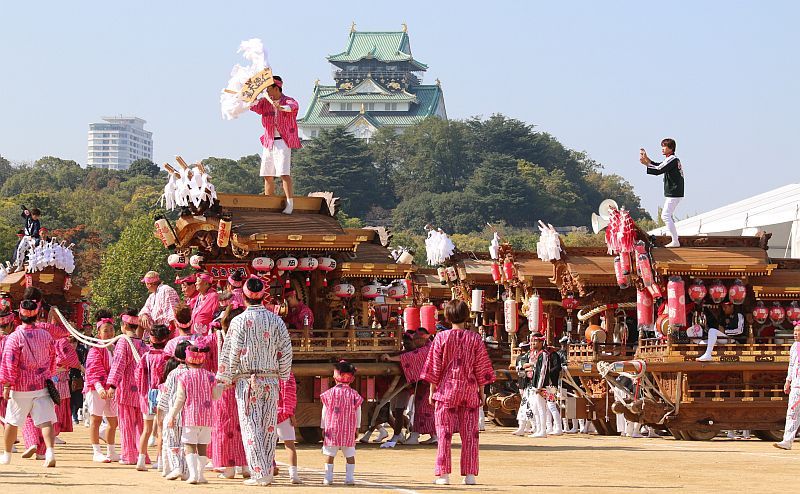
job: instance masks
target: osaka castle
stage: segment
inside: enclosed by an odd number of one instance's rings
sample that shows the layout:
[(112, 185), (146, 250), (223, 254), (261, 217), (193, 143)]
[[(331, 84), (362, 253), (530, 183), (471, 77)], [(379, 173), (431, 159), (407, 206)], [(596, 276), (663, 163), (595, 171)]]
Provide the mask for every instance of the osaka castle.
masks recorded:
[(408, 33), (405, 24), (399, 32), (358, 32), (353, 24), (345, 51), (326, 57), (333, 67), (334, 85), (315, 84), (312, 99), (304, 116), (297, 121), (301, 139), (312, 139), (318, 136), (321, 130), (342, 126), (356, 137), (368, 139), (376, 133), (379, 128), (388, 127), (398, 132), (431, 116), (447, 119), (442, 87), (437, 79), (435, 84), (422, 84), (422, 78), (428, 67), (413, 57)]

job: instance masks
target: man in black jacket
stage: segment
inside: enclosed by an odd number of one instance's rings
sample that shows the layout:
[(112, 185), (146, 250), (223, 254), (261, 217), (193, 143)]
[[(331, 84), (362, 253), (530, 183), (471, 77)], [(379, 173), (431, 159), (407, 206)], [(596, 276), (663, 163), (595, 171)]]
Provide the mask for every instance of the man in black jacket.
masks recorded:
[(676, 143), (674, 139), (666, 138), (661, 141), (662, 150), (665, 160), (659, 163), (651, 160), (644, 149), (640, 148), (640, 162), (647, 167), (647, 173), (651, 175), (664, 175), (664, 189), (665, 201), (661, 213), (661, 217), (670, 233), (671, 241), (666, 247), (679, 247), (680, 243), (673, 216), (675, 210), (678, 204), (684, 196), (684, 176), (682, 166), (679, 159), (675, 155)]

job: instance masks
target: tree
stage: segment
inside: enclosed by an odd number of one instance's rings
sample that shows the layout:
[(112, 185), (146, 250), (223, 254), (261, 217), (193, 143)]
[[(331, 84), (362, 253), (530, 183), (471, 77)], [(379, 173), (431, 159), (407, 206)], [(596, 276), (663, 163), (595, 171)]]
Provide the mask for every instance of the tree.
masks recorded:
[(153, 219), (146, 215), (142, 215), (133, 219), (123, 231), (118, 241), (108, 247), (102, 258), (102, 267), (98, 276), (90, 284), (91, 301), (96, 308), (106, 308), (118, 313), (126, 307), (142, 307), (148, 293), (140, 280), (144, 273), (150, 270), (158, 271), (164, 281), (174, 276), (174, 270), (167, 265), (168, 252), (154, 235)]
[(485, 212), (488, 221), (492, 222), (502, 220), (513, 226), (530, 226), (535, 224), (534, 210), (532, 206), (535, 201), (535, 192), (524, 179), (520, 178), (517, 160), (507, 155), (492, 152), (483, 155), (483, 159), (468, 183), (466, 190), (483, 199), (488, 208)]
[(474, 170), (476, 164), (468, 160), (468, 129), (464, 123), (457, 121), (448, 121), (435, 117), (429, 117), (423, 121), (406, 129), (401, 138), (396, 159), (397, 164), (394, 180), (396, 194), (401, 201), (422, 192), (442, 193), (463, 189)]
[(136, 159), (129, 167), (127, 171), (129, 175), (142, 175), (153, 178), (157, 177), (159, 175), (160, 171), (159, 167), (152, 161), (148, 159)]
[(400, 203), (393, 213), (394, 225), (399, 229), (415, 232), (422, 232), (425, 225), (429, 224), (441, 228), (448, 233), (466, 233), (480, 231), (485, 223), (490, 219), (487, 214), (489, 207), (485, 199), (470, 192), (450, 192), (438, 194), (427, 192), (422, 192)]
[(8, 160), (1, 156), (0, 157), (0, 188), (4, 184), (6, 180), (12, 176), (15, 171)]
[(397, 169), (401, 162), (401, 141), (402, 137), (393, 128), (383, 127), (370, 139), (369, 148), (373, 165), (376, 170), (376, 187), (381, 193), (381, 208), (386, 209), (393, 209), (398, 202), (394, 187), (394, 179)]
[(376, 186), (378, 179), (376, 171), (372, 164), (368, 148), (362, 140), (356, 138), (341, 127), (328, 130), (323, 130), (320, 135), (293, 156), (293, 175), (298, 195), (316, 191), (329, 191), (341, 199), (342, 208), (348, 215), (363, 217), (380, 196)]

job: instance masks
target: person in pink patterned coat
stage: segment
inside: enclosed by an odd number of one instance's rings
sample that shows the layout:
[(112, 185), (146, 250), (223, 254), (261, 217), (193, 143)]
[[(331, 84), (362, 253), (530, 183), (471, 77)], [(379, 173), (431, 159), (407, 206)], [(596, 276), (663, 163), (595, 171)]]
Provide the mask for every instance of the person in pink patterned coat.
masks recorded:
[[(242, 475), (246, 477), (250, 474), (243, 442), (234, 387), (228, 387), (223, 390), (219, 400), (214, 401), (214, 408), (215, 426), (212, 431), (211, 452), (212, 461), (216, 469), (223, 469), (218, 478), (231, 479), (235, 477), (236, 467), (241, 467)], [(216, 333), (218, 338), (224, 338), (233, 319), (244, 311), (243, 307), (231, 305), (224, 314), (221, 321), (221, 332)]]
[[(11, 311), (10, 307), (3, 307), (0, 313), (0, 356), (1, 358), (7, 337), (10, 334), (15, 330), (14, 325), (16, 318), (15, 314)], [(5, 398), (4, 399), (1, 392), (0, 394), (0, 418), (4, 418), (6, 410), (7, 402)]]
[(177, 377), (177, 387), (175, 400), (165, 420), (165, 425), (173, 428), (176, 424), (176, 415), (181, 414), (182, 435), (181, 440), (185, 448), (185, 459), (189, 473), (188, 484), (202, 484), (207, 482), (204, 476), (204, 469), (208, 461), (207, 452), (208, 445), (211, 440), (211, 431), (213, 423), (213, 414), (212, 401), (217, 398), (214, 392), (215, 376), (203, 368), (204, 361), (208, 352), (207, 348), (192, 346), (186, 349), (186, 362), (188, 369)]
[(161, 281), (159, 273), (155, 271), (148, 271), (141, 280), (145, 285), (149, 293), (148, 297), (144, 305), (138, 314), (141, 325), (144, 330), (143, 334), (145, 337), (154, 324), (159, 324), (165, 325), (172, 328), (175, 307), (179, 304), (180, 300), (178, 295), (175, 289)]
[(119, 417), (119, 429), (121, 437), (121, 456), (120, 463), (127, 465), (136, 465), (138, 457), (138, 444), (143, 428), (143, 419), (140, 404), (139, 388), (134, 378), (134, 370), (137, 362), (148, 349), (147, 345), (142, 341), (144, 328), (139, 325), (139, 318), (135, 309), (129, 309), (121, 316), (123, 333), (128, 337), (118, 341), (115, 347), (108, 379), (109, 389), (107, 393), (108, 399), (115, 399), (117, 404)]
[(354, 485), (355, 457), (355, 437), (361, 422), (361, 407), (363, 399), (356, 390), (350, 386), (355, 377), (356, 368), (350, 363), (345, 361), (341, 361), (334, 365), (334, 378), (336, 385), (320, 395), (320, 399), (323, 405), (322, 415), (323, 443), (322, 452), (326, 459), (323, 485), (331, 485), (333, 481), (333, 475), (334, 459), (340, 449), (346, 458), (346, 470), (345, 485)]
[(437, 333), (420, 377), (430, 383), (430, 402), (435, 404), (435, 418), (438, 441), (437, 458), (435, 468), (436, 484), (443, 485), (449, 484), (449, 475), (451, 471), (451, 444), (453, 433), (458, 432), (461, 438), (461, 473), (467, 485), (475, 484), (475, 477), (478, 473), (479, 443), (479, 410), (484, 400), (483, 386), (495, 380), (494, 371), (483, 341), (477, 332), (465, 329), (470, 313), (468, 305), (459, 299), (446, 305), (445, 316), (452, 325), (452, 329)]
[(404, 444), (411, 445), (418, 444), (420, 435), (425, 434), (430, 435), (430, 439), (426, 440), (425, 444), (437, 443), (437, 438), (435, 426), (435, 410), (429, 399), (429, 383), (420, 378), (429, 353), (433, 345), (429, 339), (430, 335), (426, 328), (421, 327), (416, 330), (413, 336), (413, 342), (415, 349), (400, 355), (400, 361), (407, 383), (414, 383), (414, 408), (412, 432)]
[(290, 373), (288, 381), (280, 381), (278, 407), (277, 430), (278, 438), (283, 442), (289, 457), (289, 473), (290, 479), (293, 484), (300, 484), (301, 481), (298, 474), (297, 457), (297, 453), (295, 445), (296, 438), (294, 420), (294, 416), (297, 404), (297, 397), (296, 393), (297, 387), (294, 374)]
[(53, 425), (57, 420), (54, 403), (45, 386), (45, 380), (50, 378), (54, 374), (56, 362), (56, 353), (53, 339), (49, 332), (36, 326), (38, 303), (32, 300), (22, 300), (19, 311), (22, 324), (17, 330), (5, 338), (5, 343), (0, 360), (0, 381), (3, 390), (2, 394), (7, 403), (5, 418), (6, 424), (4, 432), (4, 452), (0, 457), (0, 464), (8, 464), (11, 460), (11, 453), (17, 434), (18, 427), (24, 424), (26, 417), (30, 415), (35, 425), (42, 430), (46, 447), (44, 467), (56, 467), (54, 448), (55, 437)]
[(163, 351), (171, 332), (167, 326), (159, 324), (152, 327), (150, 335), (151, 348), (144, 354), (134, 369), (134, 379), (138, 388), (139, 404), (143, 420), (143, 429), (139, 441), (139, 453), (137, 461), (137, 471), (147, 471), (146, 460), (148, 443), (151, 436), (160, 437), (159, 427), (156, 425), (157, 391), (167, 361), (170, 357)]
[[(90, 438), (93, 450), (93, 461), (103, 463), (118, 462), (120, 458), (115, 449), (115, 437), (118, 424), (118, 415), (116, 401), (108, 398), (108, 376), (111, 369), (112, 351), (108, 348), (91, 347), (87, 355), (85, 369), (84, 393), (87, 397), (89, 405), (90, 421)], [(114, 327), (110, 312), (106, 311), (97, 311), (104, 317), (99, 317), (96, 325), (98, 338), (108, 340), (114, 337)], [(100, 437), (100, 429), (104, 416), (107, 423), (106, 436), (107, 450), (105, 455), (101, 452)]]

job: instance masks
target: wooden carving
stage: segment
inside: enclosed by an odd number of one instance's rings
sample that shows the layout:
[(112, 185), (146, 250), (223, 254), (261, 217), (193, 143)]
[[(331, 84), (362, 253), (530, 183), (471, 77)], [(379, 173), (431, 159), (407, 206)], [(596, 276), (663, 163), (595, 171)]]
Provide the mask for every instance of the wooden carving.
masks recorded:
[(327, 214), (333, 217), (335, 216), (337, 211), (339, 202), (339, 198), (335, 197), (332, 192), (313, 192), (308, 194), (309, 197), (318, 197), (323, 199), (325, 204), (327, 208)]
[(371, 226), (373, 227), (368, 226), (363, 229), (367, 229), (376, 231), (382, 246), (385, 247), (389, 247), (393, 235), (386, 227), (382, 226)]

